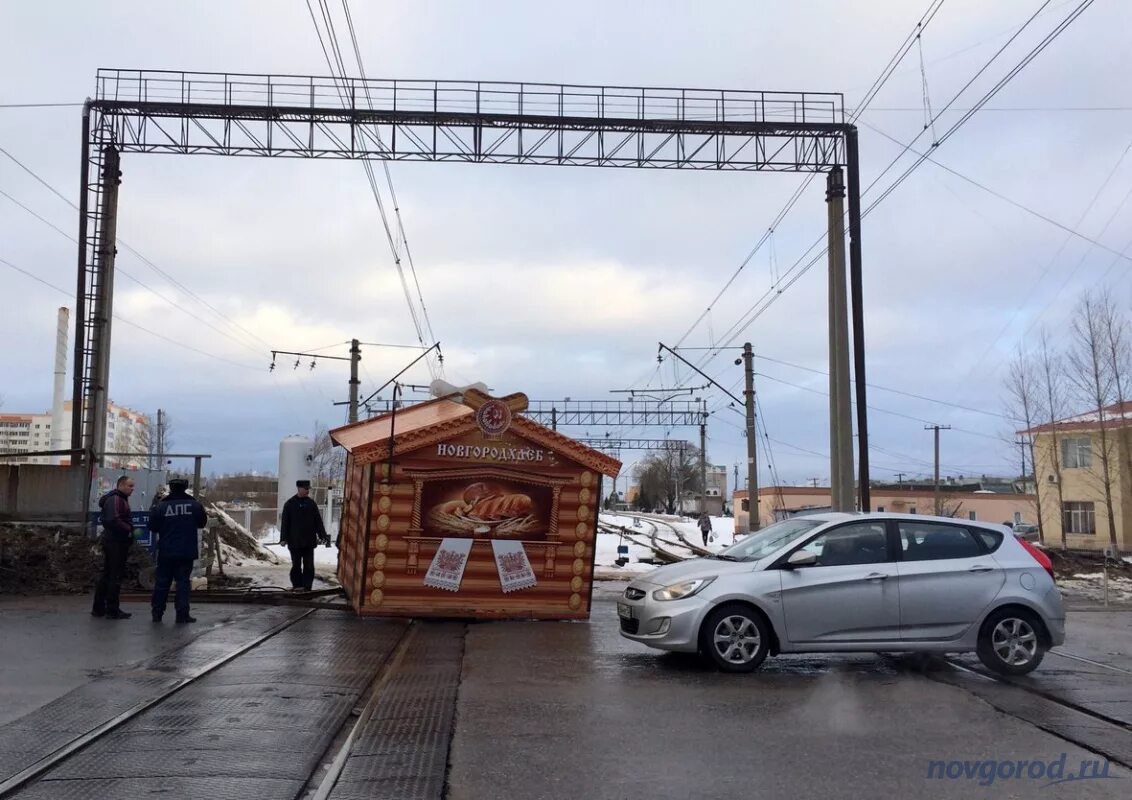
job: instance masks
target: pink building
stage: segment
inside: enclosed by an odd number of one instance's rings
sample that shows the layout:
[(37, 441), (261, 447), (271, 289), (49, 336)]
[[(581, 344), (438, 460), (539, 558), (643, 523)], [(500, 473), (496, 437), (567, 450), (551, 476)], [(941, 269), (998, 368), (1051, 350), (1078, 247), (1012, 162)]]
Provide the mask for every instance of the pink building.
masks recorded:
[[(1033, 523), (1036, 518), (1036, 497), (1032, 494), (979, 491), (951, 491), (945, 486), (940, 486), (941, 515), (995, 523)], [(801, 512), (829, 510), (831, 502), (829, 487), (772, 487), (759, 488), (759, 523), (764, 526), (784, 517)], [(916, 488), (874, 488), (870, 493), (873, 506), (870, 510), (909, 514), (935, 514), (935, 496), (933, 491)], [(737, 531), (749, 531), (748, 512), (748, 492), (743, 490), (732, 493)]]

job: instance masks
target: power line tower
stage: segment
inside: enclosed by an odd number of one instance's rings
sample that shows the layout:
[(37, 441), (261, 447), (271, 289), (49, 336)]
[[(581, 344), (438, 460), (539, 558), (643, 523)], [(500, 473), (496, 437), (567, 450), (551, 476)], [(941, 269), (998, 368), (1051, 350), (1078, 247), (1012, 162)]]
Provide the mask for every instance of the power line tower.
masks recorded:
[(318, 359), (345, 361), (350, 361), (349, 398), (349, 423), (357, 422), (358, 394), (358, 365), (361, 359), (360, 343), (358, 339), (351, 339), (350, 355), (346, 357), (303, 352), (272, 350), (272, 360), (268, 371), (274, 371), (277, 355), (292, 355), (297, 357), (293, 368), (297, 370), (302, 360), (307, 358), (311, 359), (309, 369), (313, 370)]

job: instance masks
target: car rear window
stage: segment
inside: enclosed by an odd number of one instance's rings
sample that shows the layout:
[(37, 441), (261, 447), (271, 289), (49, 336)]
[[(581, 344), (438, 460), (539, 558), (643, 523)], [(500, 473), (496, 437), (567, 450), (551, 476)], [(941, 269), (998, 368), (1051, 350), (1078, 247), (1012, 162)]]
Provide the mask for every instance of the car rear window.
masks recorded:
[(984, 544), (989, 552), (994, 552), (1001, 544), (1004, 538), (1002, 534), (987, 530), (974, 528), (973, 531)]

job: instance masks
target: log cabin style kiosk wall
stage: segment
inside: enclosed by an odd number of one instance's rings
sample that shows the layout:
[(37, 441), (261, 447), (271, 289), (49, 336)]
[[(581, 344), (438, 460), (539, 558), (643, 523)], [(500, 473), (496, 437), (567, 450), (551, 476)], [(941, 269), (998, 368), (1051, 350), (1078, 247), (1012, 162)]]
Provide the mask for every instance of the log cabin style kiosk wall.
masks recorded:
[(362, 615), (503, 618), (583, 619), (590, 615), (596, 526), (604, 475), (617, 476), (620, 462), (520, 415), (529, 402), (522, 393), (496, 399), (471, 388), (460, 394), (434, 400), (330, 431), (333, 441), (348, 451), (345, 499), (341, 518), (338, 575), (352, 606)]

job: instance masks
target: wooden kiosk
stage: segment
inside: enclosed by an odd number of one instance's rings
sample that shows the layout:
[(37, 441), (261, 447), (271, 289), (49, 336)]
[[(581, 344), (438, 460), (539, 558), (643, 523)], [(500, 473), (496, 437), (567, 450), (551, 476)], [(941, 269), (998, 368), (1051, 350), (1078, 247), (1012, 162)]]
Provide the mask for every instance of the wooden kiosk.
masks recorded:
[(521, 416), (529, 401), (522, 393), (496, 399), (471, 388), (462, 394), (433, 400), (333, 430), (331, 439), (347, 451), (346, 486), (340, 529), (338, 576), (352, 605), (360, 615), (504, 618), (583, 619), (590, 615), (595, 534), (604, 476), (616, 477), (621, 462)]

